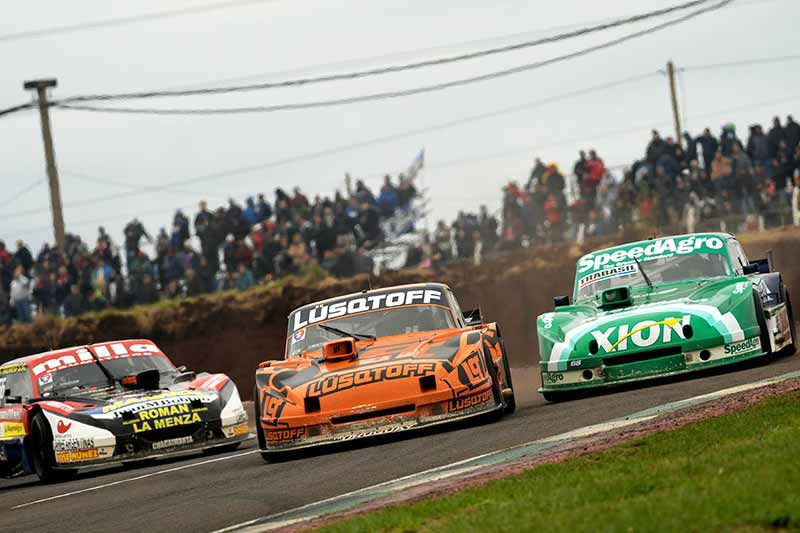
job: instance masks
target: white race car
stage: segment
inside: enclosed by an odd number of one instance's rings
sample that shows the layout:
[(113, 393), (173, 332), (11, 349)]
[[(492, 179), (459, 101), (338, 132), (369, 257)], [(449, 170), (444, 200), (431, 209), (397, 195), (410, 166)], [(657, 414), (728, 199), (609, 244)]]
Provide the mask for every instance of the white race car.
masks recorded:
[(133, 461), (188, 450), (208, 451), (234, 449), (249, 436), (247, 417), (236, 386), (227, 375), (187, 372), (174, 364), (151, 340), (124, 340), (63, 349), (16, 359), (0, 365), (0, 474), (9, 477), (33, 472), (46, 482), (73, 474), (80, 467), (110, 462)]

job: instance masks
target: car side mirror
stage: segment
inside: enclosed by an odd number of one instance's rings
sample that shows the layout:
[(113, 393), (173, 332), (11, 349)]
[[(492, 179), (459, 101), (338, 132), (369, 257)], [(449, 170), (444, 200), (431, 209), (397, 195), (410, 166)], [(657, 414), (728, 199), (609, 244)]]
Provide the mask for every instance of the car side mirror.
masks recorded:
[(744, 275), (749, 275), (759, 273), (760, 269), (759, 264), (755, 263), (749, 263), (751, 264), (744, 265), (742, 269)]
[(462, 313), (466, 326), (472, 326), (479, 325), (483, 323), (483, 319), (481, 311), (479, 307)]
[(570, 304), (570, 299), (568, 295), (566, 296), (555, 296), (553, 299), (554, 304), (554, 308), (571, 305)]
[(176, 368), (177, 372), (183, 374), (181, 373), (185, 373), (187, 370), (187, 369), (186, 365), (182, 365)]
[(20, 396), (14, 396), (9, 393), (11, 393), (10, 389), (5, 389), (4, 394), (4, 399), (6, 404), (17, 404), (22, 403), (22, 397)]
[(196, 378), (196, 373), (193, 371), (187, 371), (185, 366), (178, 367), (179, 373), (174, 377), (173, 382), (175, 384), (194, 381)]
[(138, 373), (134, 375), (125, 376), (120, 379), (120, 383), (127, 388), (135, 390), (155, 390), (160, 388), (160, 372), (156, 369), (150, 369)]

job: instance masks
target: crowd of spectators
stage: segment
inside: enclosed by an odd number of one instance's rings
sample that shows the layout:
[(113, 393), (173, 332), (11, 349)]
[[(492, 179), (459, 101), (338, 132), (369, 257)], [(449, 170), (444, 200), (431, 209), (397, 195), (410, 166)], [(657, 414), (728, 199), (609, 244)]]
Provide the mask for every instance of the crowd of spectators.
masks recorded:
[(639, 222), (670, 232), (692, 232), (703, 223), (716, 223), (716, 228), (737, 231), (798, 222), (797, 211), (800, 169), (800, 125), (789, 115), (784, 124), (777, 116), (767, 132), (758, 124), (750, 126), (746, 143), (741, 140), (733, 124), (724, 124), (718, 137), (707, 128), (696, 138), (685, 132), (681, 143), (654, 130), (642, 157), (616, 176), (595, 150), (580, 151), (571, 174), (566, 174), (553, 163), (546, 165), (538, 157), (524, 186), (512, 181), (504, 189), (501, 246), (529, 245), (613, 234), (622, 228)]
[[(76, 235), (68, 234), (64, 254), (46, 243), (35, 257), (21, 240), (12, 253), (0, 240), (0, 324), (31, 321), (33, 314), (59, 314), (69, 317), (114, 306), (120, 308), (225, 290), (246, 290), (258, 284), (317, 266), (339, 278), (376, 270), (371, 252), (387, 244), (385, 230), (395, 219), (415, 220), (422, 216), (412, 207), (418, 194), (413, 175), (400, 174), (396, 183), (387, 174), (377, 195), (362, 181), (346, 177), (346, 194), (310, 199), (296, 186), (290, 195), (278, 187), (271, 202), (262, 194), (247, 198), (243, 206), (230, 198), (228, 205), (211, 210), (204, 200), (192, 220), (178, 209), (168, 230), (163, 228), (153, 237), (137, 218), (124, 227), (122, 245), (118, 247), (102, 226), (92, 248)], [(707, 128), (696, 138), (685, 132), (681, 144), (654, 131), (642, 157), (616, 176), (594, 149), (580, 152), (570, 174), (537, 158), (524, 186), (512, 181), (504, 189), (501, 224), (484, 204), (477, 213), (460, 212), (452, 225), (439, 220), (432, 232), (417, 231), (418, 239), (407, 242), (403, 265), (434, 269), (451, 260), (465, 260), (479, 265), (488, 253), (523, 247), (613, 234), (625, 226), (641, 222), (663, 230), (692, 232), (703, 221), (734, 218), (765, 226), (788, 222), (787, 212), (796, 225), (800, 190), (800, 126), (790, 115), (783, 125), (777, 116), (766, 134), (760, 125), (751, 125), (746, 144), (739, 138), (733, 124), (724, 125), (718, 138)], [(143, 241), (151, 243), (155, 253), (147, 254)]]
[[(118, 246), (101, 226), (93, 247), (76, 235), (67, 234), (64, 254), (46, 243), (35, 257), (22, 240), (11, 253), (0, 240), (0, 324), (8, 324), (14, 319), (22, 323), (30, 322), (33, 314), (59, 314), (68, 317), (105, 309), (111, 306), (121, 308), (168, 299), (235, 289), (246, 290), (257, 284), (318, 265), (333, 275), (341, 277), (372, 271), (372, 260), (366, 252), (382, 244), (384, 237), (383, 224), (402, 212), (408, 216), (417, 193), (413, 177), (400, 174), (396, 183), (387, 174), (377, 195), (360, 179), (353, 185), (349, 174), (345, 180), (347, 191), (343, 196), (338, 190), (332, 198), (317, 196), (311, 200), (296, 186), (290, 195), (281, 188), (275, 189), (275, 199), (269, 202), (263, 194), (247, 198), (243, 206), (230, 198), (228, 205), (211, 210), (205, 201), (200, 201), (198, 211), (192, 220), (180, 210), (175, 213), (169, 230), (163, 228), (153, 237), (136, 217), (124, 227), (122, 246)], [(142, 244), (150, 242), (155, 253), (148, 254)]]

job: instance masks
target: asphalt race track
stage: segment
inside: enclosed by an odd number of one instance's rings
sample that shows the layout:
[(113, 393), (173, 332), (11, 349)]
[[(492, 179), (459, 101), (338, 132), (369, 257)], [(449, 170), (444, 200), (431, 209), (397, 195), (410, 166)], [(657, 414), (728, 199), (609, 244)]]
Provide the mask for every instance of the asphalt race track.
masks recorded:
[(195, 456), (158, 462), (145, 467), (129, 468), (118, 467), (84, 473), (72, 481), (44, 486), (33, 476), (0, 481), (0, 531), (137, 531), (180, 530), (184, 532), (211, 531), (459, 460), (615, 418), (647, 408), (800, 369), (800, 354), (761, 364), (750, 364), (699, 376), (658, 382), (653, 386), (630, 388), (560, 404), (547, 404), (535, 390), (538, 380), (532, 368), (515, 369), (513, 377), (518, 401), (517, 413), (494, 424), (466, 427), (357, 447), (275, 464), (264, 464), (251, 440), (235, 452), (210, 456)]

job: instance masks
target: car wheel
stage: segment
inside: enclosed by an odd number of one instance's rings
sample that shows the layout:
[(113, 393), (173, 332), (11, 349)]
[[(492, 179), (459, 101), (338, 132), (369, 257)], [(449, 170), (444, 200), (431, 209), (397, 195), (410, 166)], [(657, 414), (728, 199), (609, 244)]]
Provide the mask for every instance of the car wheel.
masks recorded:
[(506, 404), (503, 399), (501, 387), (496, 367), (486, 344), (484, 342), (484, 349), (485, 363), (490, 376), (492, 393), (495, 405), (502, 405), (504, 409), (499, 409), (496, 411), (497, 415), (497, 419), (501, 418), (504, 413)]
[[(258, 387), (255, 385), (253, 395), (254, 407), (255, 429), (258, 445), (260, 450), (264, 450), (266, 446), (265, 438), (260, 423), (260, 399), (258, 393)], [(271, 462), (268, 453), (262, 451), (261, 454), (262, 459), (266, 462)]]
[(767, 359), (771, 358), (773, 354), (771, 348), (770, 338), (762, 303), (758, 292), (754, 290), (753, 295), (756, 318), (761, 333), (760, 337), (761, 345)]
[(552, 403), (562, 402), (567, 399), (565, 394), (562, 392), (557, 392), (547, 391), (542, 393), (542, 396), (544, 396), (545, 401)]
[(31, 421), (31, 432), (28, 442), (28, 450), (30, 455), (32, 468), (40, 480), (47, 483), (61, 481), (74, 476), (77, 471), (76, 469), (56, 469), (55, 454), (53, 448), (53, 437), (49, 424), (46, 419), (45, 415), (40, 412), (34, 415)]
[(786, 305), (788, 318), (790, 325), (791, 342), (785, 349), (785, 355), (793, 355), (796, 351), (796, 346), (797, 342), (795, 318), (793, 312), (790, 296), (786, 287), (784, 290), (784, 300)]
[(274, 452), (261, 452), (261, 456), (263, 460), (267, 463), (278, 463), (288, 461), (294, 458), (297, 452), (288, 451), (284, 451), (280, 452), (272, 451)]
[(504, 383), (506, 387), (511, 390), (511, 396), (505, 398), (505, 405), (504, 414), (512, 414), (516, 408), (516, 404), (510, 367), (504, 343), (500, 341), (504, 371)]

